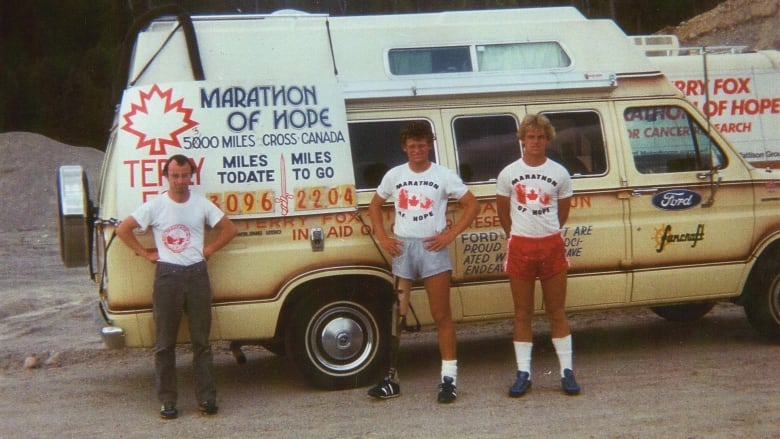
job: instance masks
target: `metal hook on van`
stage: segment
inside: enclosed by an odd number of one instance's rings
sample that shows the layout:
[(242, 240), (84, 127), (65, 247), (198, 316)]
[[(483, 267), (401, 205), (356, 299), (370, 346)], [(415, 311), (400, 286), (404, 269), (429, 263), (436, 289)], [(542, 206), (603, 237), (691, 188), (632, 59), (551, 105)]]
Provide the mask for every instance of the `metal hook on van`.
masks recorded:
[(714, 205), (715, 195), (719, 188), (722, 178), (718, 172), (719, 168), (716, 166), (711, 169), (711, 170), (697, 174), (697, 178), (704, 180), (705, 179), (710, 178), (710, 187), (711, 191), (709, 197), (706, 202), (702, 203), (702, 208), (708, 208)]

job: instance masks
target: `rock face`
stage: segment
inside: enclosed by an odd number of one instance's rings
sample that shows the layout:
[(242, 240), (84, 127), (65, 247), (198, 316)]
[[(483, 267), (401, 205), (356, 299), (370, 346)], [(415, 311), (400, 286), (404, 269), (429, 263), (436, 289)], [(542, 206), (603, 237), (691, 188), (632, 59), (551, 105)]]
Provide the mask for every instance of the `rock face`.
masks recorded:
[(658, 34), (676, 34), (682, 46), (746, 46), (751, 50), (780, 49), (780, 0), (752, 0), (748, 2), (741, 0), (727, 0), (711, 10), (697, 16), (674, 27), (668, 27), (661, 30)]
[(62, 165), (81, 165), (87, 173), (92, 191), (93, 200), (97, 194), (99, 171), (104, 153), (94, 148), (67, 145), (39, 134), (22, 132), (0, 133), (0, 185), (5, 209), (0, 209), (0, 232), (6, 232), (51, 230), (57, 232), (57, 197), (56, 174), (57, 168)]

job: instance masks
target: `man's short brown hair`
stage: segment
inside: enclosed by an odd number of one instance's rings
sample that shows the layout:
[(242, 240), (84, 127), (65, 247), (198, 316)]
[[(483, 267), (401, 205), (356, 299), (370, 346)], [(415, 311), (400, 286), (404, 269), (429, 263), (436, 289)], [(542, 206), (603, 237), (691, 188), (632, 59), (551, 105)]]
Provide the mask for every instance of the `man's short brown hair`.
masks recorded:
[(168, 171), (170, 163), (175, 161), (180, 167), (186, 164), (190, 164), (191, 175), (194, 175), (196, 170), (196, 164), (192, 159), (185, 156), (181, 154), (177, 154), (170, 157), (166, 162), (163, 169), (163, 176), (168, 177)]
[(428, 144), (433, 145), (434, 137), (430, 124), (422, 121), (412, 121), (402, 130), (400, 138), (402, 147), (406, 145), (407, 138), (424, 138)]

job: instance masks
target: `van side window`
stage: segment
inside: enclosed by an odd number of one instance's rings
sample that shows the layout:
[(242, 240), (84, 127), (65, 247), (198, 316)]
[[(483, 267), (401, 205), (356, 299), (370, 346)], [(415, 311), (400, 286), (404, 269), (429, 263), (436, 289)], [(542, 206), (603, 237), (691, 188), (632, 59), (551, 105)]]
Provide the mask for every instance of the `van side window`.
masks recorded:
[(417, 48), (391, 49), (388, 53), (388, 60), (391, 73), (395, 75), (407, 75), (441, 73), (471, 72), (472, 68), (470, 50), (468, 46), (458, 46), (454, 47), (439, 47)]
[(520, 158), (521, 154), (516, 134), (518, 127), (517, 119), (511, 115), (491, 115), (489, 116), (478, 116), (458, 117), (453, 120), (453, 131), (457, 153), (458, 169), (460, 176), (465, 183), (494, 181), (501, 170), (510, 163)]
[(573, 177), (600, 175), (604, 174), (607, 168), (605, 144), (601, 121), (598, 113), (594, 111), (572, 111), (568, 112), (546, 112), (542, 113), (550, 120), (556, 131), (555, 139), (547, 144), (547, 157), (563, 165)]
[[(401, 131), (413, 120), (394, 120), (390, 121), (349, 122), (349, 133), (351, 145), (351, 151), (355, 176), (356, 189), (375, 189), (388, 169), (408, 161), (407, 156), (401, 148), (400, 139)], [(434, 151), (431, 161), (436, 162), (436, 152)], [(431, 123), (426, 120), (420, 120), (420, 122)]]
[[(476, 71), (480, 72), (550, 70), (567, 70), (572, 64), (571, 58), (559, 43), (554, 41), (523, 42), (458, 46), (394, 48), (387, 52), (388, 67), (393, 76), (471, 72)], [(476, 60), (477, 68), (473, 65), (472, 59)]]
[(503, 44), (477, 45), (476, 49), (479, 71), (510, 71), (544, 69), (561, 69), (571, 66), (571, 59), (557, 42), (530, 42)]
[(723, 153), (706, 133), (704, 129), (681, 108), (672, 106), (659, 106), (655, 107), (639, 107), (627, 108), (623, 114), (631, 145), (634, 162), (637, 170), (642, 174), (684, 172), (706, 170), (716, 167), (722, 168), (726, 165)]

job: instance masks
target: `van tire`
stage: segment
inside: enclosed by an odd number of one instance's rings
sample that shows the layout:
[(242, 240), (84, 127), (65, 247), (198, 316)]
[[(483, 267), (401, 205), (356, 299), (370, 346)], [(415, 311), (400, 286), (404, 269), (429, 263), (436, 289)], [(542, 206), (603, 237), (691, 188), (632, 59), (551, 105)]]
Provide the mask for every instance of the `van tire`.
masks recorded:
[(765, 254), (759, 259), (752, 270), (743, 294), (743, 305), (748, 320), (755, 330), (771, 341), (780, 341), (780, 251), (776, 250)]
[(698, 320), (711, 311), (715, 304), (715, 302), (708, 301), (704, 302), (699, 302), (671, 305), (651, 307), (651, 310), (657, 315), (671, 322), (690, 322)]
[(268, 341), (270, 342), (265, 342), (259, 343), (263, 348), (277, 356), (286, 356), (286, 349), (284, 341), (279, 342), (275, 341)]
[(367, 294), (359, 297), (351, 292), (347, 295), (324, 293), (320, 289), (297, 304), (288, 325), (285, 338), (286, 352), (306, 380), (315, 387), (327, 389), (347, 389), (366, 385), (377, 376), (378, 369), (384, 362), (389, 336), (389, 321), (385, 307), (378, 301)]

